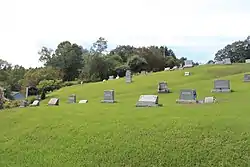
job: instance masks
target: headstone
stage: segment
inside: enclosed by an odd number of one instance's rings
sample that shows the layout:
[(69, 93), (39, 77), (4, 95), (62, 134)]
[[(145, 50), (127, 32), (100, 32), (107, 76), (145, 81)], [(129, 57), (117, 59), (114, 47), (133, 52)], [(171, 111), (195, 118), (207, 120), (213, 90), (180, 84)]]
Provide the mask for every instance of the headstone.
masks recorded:
[(163, 106), (159, 104), (158, 105), (158, 101), (159, 99), (157, 95), (141, 95), (137, 103), (136, 102), (136, 107), (150, 107)]
[(114, 90), (105, 90), (104, 93), (104, 100), (100, 101), (103, 103), (115, 103), (116, 102), (114, 98)]
[(250, 63), (250, 59), (246, 59), (245, 62), (246, 63)]
[(165, 82), (159, 82), (158, 85), (158, 93), (169, 93), (170, 91), (168, 88), (167, 83)]
[(116, 79), (119, 79), (119, 76), (117, 76)]
[(171, 69), (175, 70), (179, 67), (175, 66)]
[(180, 95), (178, 100), (175, 101), (178, 103), (196, 103), (198, 102), (196, 98), (197, 98), (197, 94), (195, 89), (183, 89), (180, 91)]
[(49, 102), (48, 101), (48, 105), (53, 106), (57, 105), (58, 107), (59, 103), (59, 99), (57, 98), (51, 98)]
[(28, 102), (25, 100), (21, 100), (20, 104), (20, 108), (27, 107), (28, 106)]
[(211, 90), (211, 92), (231, 92), (230, 83), (230, 81), (228, 80), (215, 80), (214, 83), (214, 89)]
[(186, 73), (183, 75), (188, 76), (190, 75), (190, 72), (184, 72)]
[(191, 60), (185, 60), (184, 64), (185, 62), (184, 67), (184, 68), (188, 68), (193, 67), (193, 61)]
[(109, 80), (113, 80), (114, 78), (114, 76), (109, 76)]
[(170, 69), (170, 67), (166, 67), (168, 68), (164, 68), (164, 71), (169, 71)]
[(72, 103), (76, 103), (76, 95), (74, 94), (70, 95), (68, 98), (68, 102), (72, 104)]
[(244, 74), (244, 82), (250, 82), (250, 74)]
[(205, 97), (204, 103), (214, 103), (216, 99), (213, 97)]
[(224, 64), (224, 61), (216, 61), (215, 64), (220, 64), (218, 65)]
[(141, 75), (146, 75), (146, 71), (141, 71)]
[(30, 105), (33, 106), (39, 106), (40, 105), (40, 101), (38, 100), (34, 100), (32, 104)]
[(132, 82), (132, 78), (131, 71), (129, 70), (127, 70), (125, 76), (126, 83), (131, 83)]
[(26, 96), (25, 96), (27, 100), (29, 92), (29, 87), (26, 87)]
[(229, 65), (233, 64), (231, 63), (231, 59), (230, 58), (226, 58), (223, 60), (224, 64)]
[(79, 104), (88, 103), (88, 100), (81, 100), (80, 99)]

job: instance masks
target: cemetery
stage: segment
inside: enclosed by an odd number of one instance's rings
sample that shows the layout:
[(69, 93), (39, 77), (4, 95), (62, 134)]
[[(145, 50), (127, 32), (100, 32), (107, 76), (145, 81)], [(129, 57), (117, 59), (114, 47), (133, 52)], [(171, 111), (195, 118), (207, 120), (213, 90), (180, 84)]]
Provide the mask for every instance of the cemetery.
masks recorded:
[[(30, 97), (20, 102), (20, 107), (0, 111), (0, 123), (1, 137), (0, 147), (3, 151), (0, 159), (7, 161), (10, 166), (15, 166), (16, 161), (11, 161), (11, 155), (27, 156), (26, 166), (33, 166), (34, 162), (40, 166), (49, 166), (53, 162), (49, 160), (51, 152), (62, 161), (61, 166), (81, 166), (83, 162), (81, 158), (84, 157), (84, 163), (95, 166), (97, 161), (104, 166), (111, 166), (116, 163), (120, 164), (134, 162), (134, 166), (140, 166), (143, 162), (139, 159), (144, 158), (147, 167), (157, 158), (168, 166), (171, 162), (172, 155), (177, 155), (175, 166), (182, 166), (190, 161), (189, 156), (193, 156), (202, 161), (200, 166), (206, 166), (214, 158), (220, 162), (226, 160), (232, 166), (237, 162), (243, 166), (247, 166), (239, 159), (248, 159), (242, 156), (242, 149), (237, 149), (236, 145), (243, 148), (249, 149), (248, 139), (250, 141), (249, 130), (249, 113), (250, 107), (247, 99), (250, 93), (250, 84), (244, 83), (249, 81), (250, 64), (234, 64), (229, 66), (216, 65), (212, 66), (200, 66), (187, 69), (193, 77), (183, 77), (184, 71), (176, 70), (169, 72), (164, 71), (151, 74), (134, 76), (129, 70), (122, 79), (115, 79), (111, 82), (84, 83), (60, 89), (47, 94), (43, 101), (40, 96), (31, 96), (36, 98), (30, 105)], [(195, 166), (196, 162), (193, 158), (191, 166)], [(46, 161), (39, 159), (41, 153)], [(234, 88), (234, 93), (220, 93), (223, 92), (231, 92)], [(232, 156), (236, 159), (226, 158)]]

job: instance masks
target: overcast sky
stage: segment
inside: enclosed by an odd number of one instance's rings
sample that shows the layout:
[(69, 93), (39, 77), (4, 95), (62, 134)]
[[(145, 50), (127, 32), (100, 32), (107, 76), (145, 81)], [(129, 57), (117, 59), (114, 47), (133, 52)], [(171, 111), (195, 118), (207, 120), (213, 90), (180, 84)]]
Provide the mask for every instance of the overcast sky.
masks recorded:
[(117, 45), (128, 44), (136, 46), (149, 45), (166, 45), (173, 49), (178, 57), (187, 57), (196, 61), (203, 62), (213, 58), (215, 51), (236, 40), (244, 40), (250, 33), (250, 0), (0, 0), (0, 58), (8, 61), (14, 64), (18, 64), (27, 67), (34, 67), (40, 65), (38, 61), (39, 56), (37, 52), (43, 45), (54, 49), (61, 42), (67, 40), (87, 48), (99, 37), (102, 36), (108, 40), (109, 48), (113, 48)]

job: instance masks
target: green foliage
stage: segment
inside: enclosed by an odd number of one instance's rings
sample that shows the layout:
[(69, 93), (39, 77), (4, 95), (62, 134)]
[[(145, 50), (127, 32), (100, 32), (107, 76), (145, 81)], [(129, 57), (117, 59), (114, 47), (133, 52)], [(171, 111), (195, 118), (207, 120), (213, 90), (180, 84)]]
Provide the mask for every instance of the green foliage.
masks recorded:
[(129, 57), (128, 64), (129, 68), (133, 71), (135, 72), (139, 72), (143, 70), (146, 70), (147, 68), (148, 63), (147, 62), (143, 57), (136, 55), (132, 56), (130, 59)]
[(6, 109), (15, 108), (20, 106), (20, 101), (16, 100), (8, 100), (10, 101), (5, 101), (3, 104), (3, 108)]
[(62, 76), (63, 81), (71, 81), (78, 77), (79, 73), (79, 69), (81, 69), (83, 64), (83, 59), (82, 57), (83, 51), (82, 47), (77, 45), (78, 44), (72, 44), (68, 41), (64, 41), (59, 44), (56, 49), (54, 54), (51, 54), (48, 50), (44, 51), (44, 48), (41, 49), (43, 50), (39, 52), (41, 56), (39, 61), (43, 61), (45, 66), (52, 66), (52, 67), (60, 69), (61, 72), (62, 70), (63, 78)]
[(225, 58), (230, 58), (233, 63), (241, 63), (245, 62), (245, 59), (250, 59), (250, 44), (247, 37), (247, 39), (243, 41), (238, 41), (234, 42), (231, 44), (226, 45), (224, 48), (219, 50), (215, 55), (215, 56), (214, 60), (221, 61)]

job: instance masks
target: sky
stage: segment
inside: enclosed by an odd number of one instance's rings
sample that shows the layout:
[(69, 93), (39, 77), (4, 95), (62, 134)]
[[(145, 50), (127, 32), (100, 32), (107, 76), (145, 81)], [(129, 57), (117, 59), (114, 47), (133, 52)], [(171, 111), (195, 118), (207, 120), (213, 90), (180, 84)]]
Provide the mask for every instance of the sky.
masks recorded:
[(85, 48), (89, 48), (99, 37), (103, 37), (108, 40), (109, 50), (119, 45), (148, 46), (153, 45), (165, 45), (172, 49), (178, 57), (186, 57), (195, 61), (204, 63), (213, 58), (215, 53), (226, 45), (238, 40), (244, 40), (250, 33), (250, 0), (0, 0), (0, 59), (4, 59), (13, 64), (17, 64), (22, 65), (26, 68), (40, 66), (38, 51), (44, 46), (54, 49), (61, 42), (66, 40), (81, 45)]

